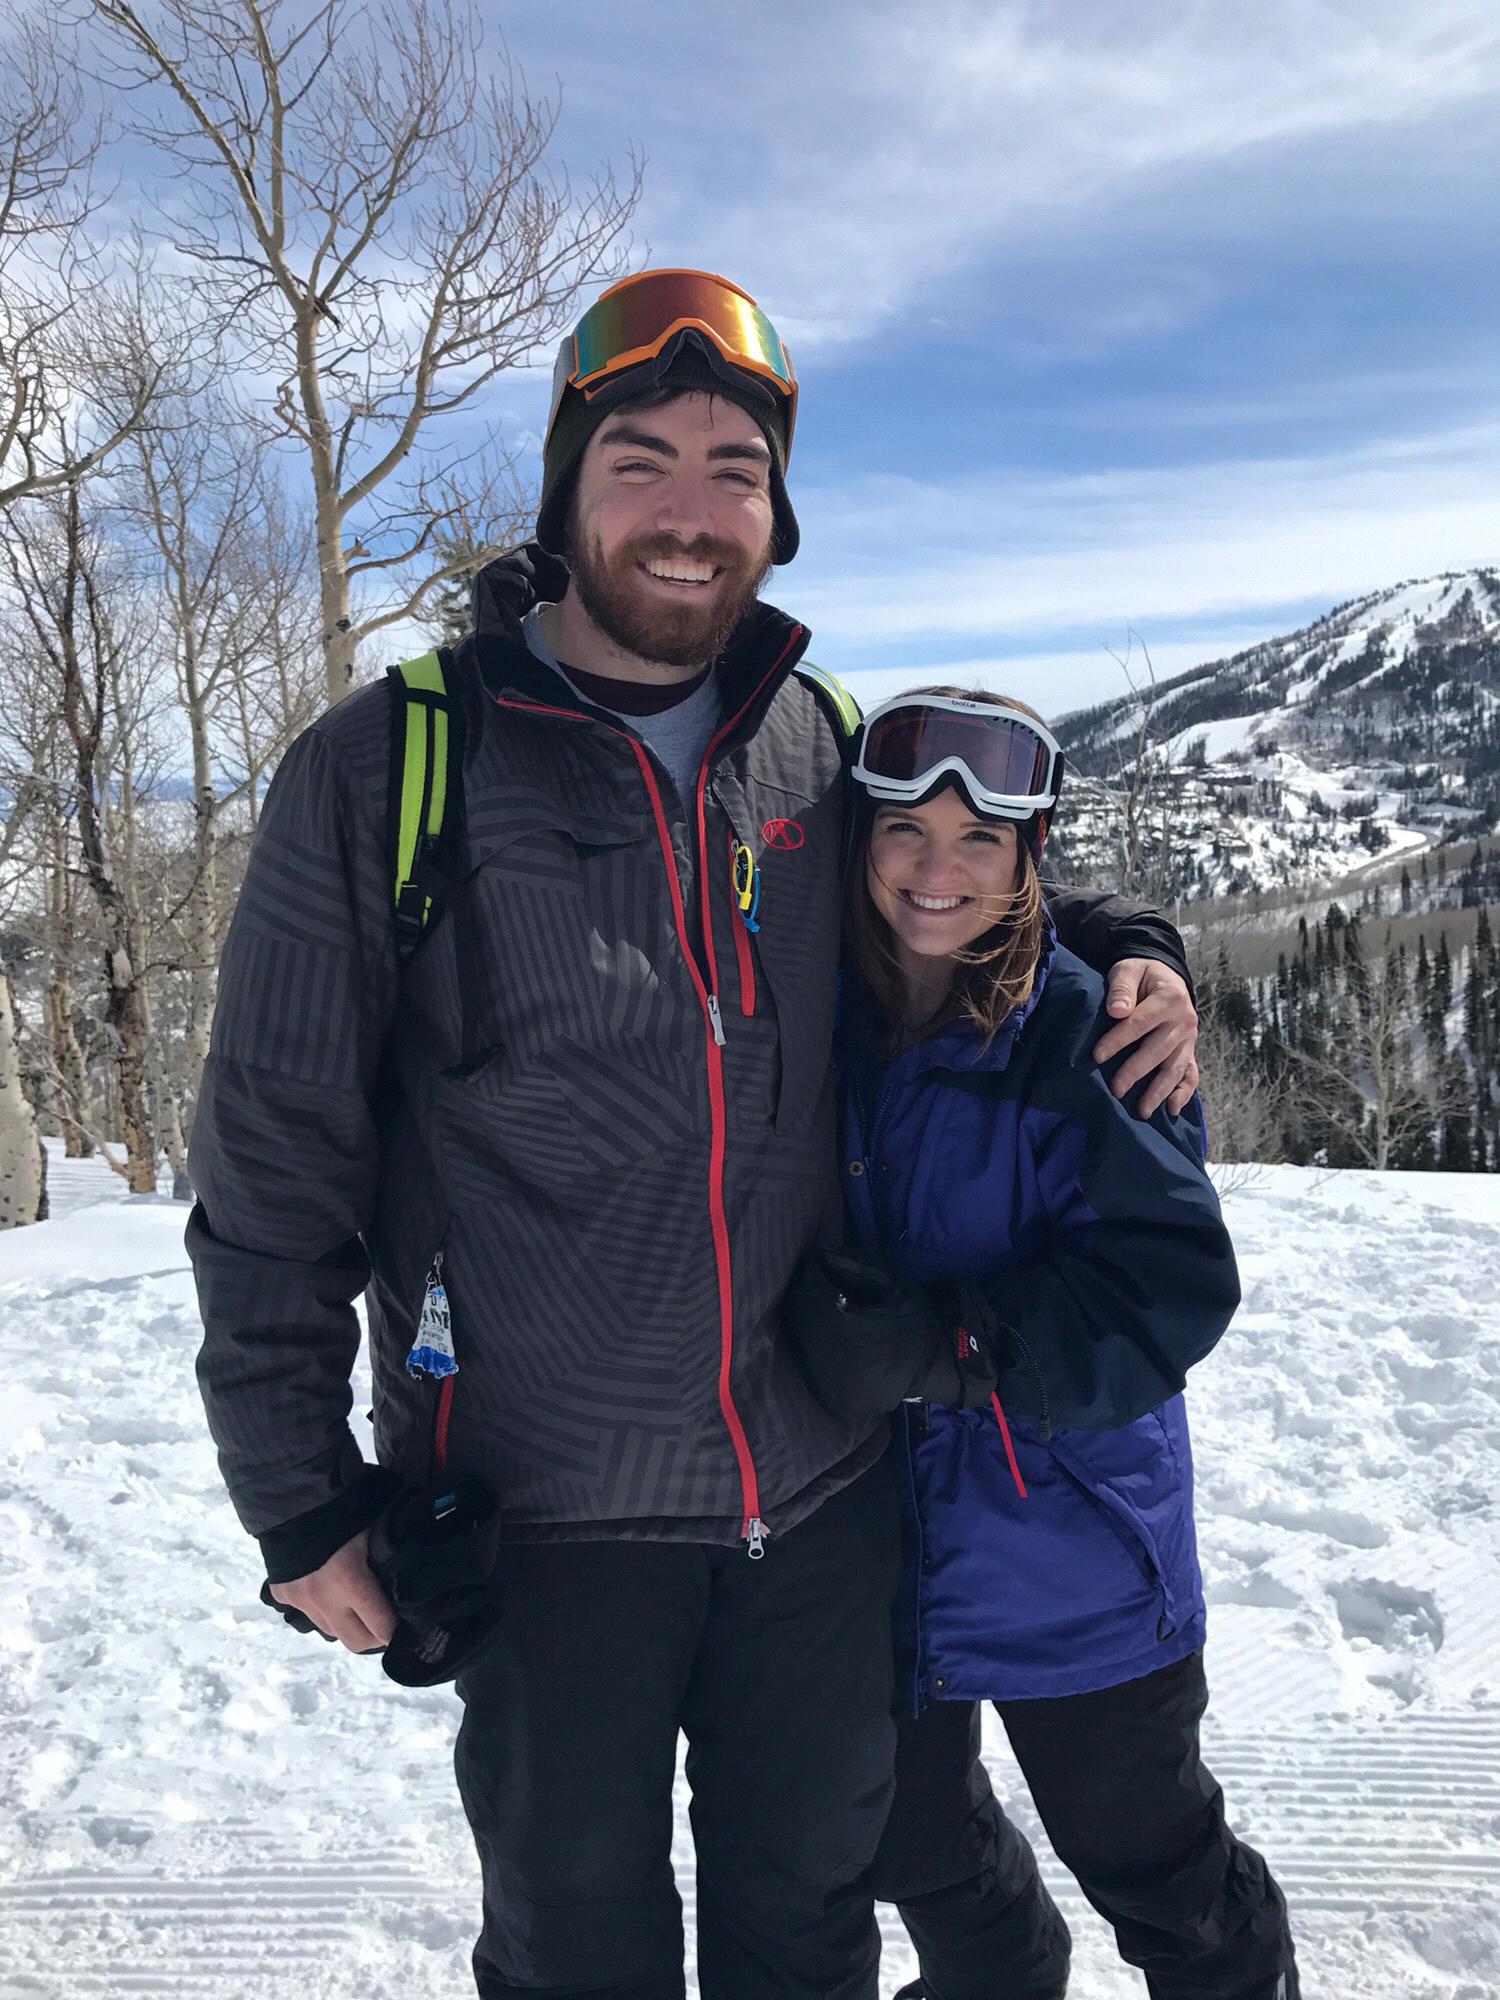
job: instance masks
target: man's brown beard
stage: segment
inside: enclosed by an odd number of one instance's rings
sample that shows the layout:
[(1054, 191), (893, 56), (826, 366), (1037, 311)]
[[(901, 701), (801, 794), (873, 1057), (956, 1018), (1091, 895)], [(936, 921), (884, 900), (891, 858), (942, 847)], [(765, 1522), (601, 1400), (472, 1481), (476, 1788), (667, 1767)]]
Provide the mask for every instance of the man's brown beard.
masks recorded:
[[(616, 646), (641, 659), (664, 666), (700, 668), (715, 660), (733, 634), (770, 572), (769, 541), (759, 566), (748, 560), (740, 547), (702, 537), (685, 546), (658, 535), (627, 544), (610, 560), (605, 557), (597, 540), (579, 536), (570, 534), (569, 567), (580, 603), (596, 628)], [(687, 597), (680, 607), (639, 602), (638, 565), (651, 558), (668, 561), (679, 558), (713, 564), (725, 573), (703, 589), (708, 602), (700, 606)]]

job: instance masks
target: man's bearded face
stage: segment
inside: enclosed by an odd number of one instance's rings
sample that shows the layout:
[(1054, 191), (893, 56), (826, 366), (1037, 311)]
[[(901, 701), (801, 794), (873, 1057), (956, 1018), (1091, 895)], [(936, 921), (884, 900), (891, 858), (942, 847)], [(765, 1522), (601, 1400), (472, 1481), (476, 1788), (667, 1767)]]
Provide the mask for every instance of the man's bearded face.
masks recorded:
[(586, 449), (569, 514), (568, 560), (578, 599), (595, 627), (612, 643), (640, 659), (677, 668), (704, 666), (717, 657), (741, 621), (769, 572), (773, 526), (769, 481), (769, 455), (755, 419), (727, 398), (695, 392), (651, 408), (625, 406), (605, 420)]

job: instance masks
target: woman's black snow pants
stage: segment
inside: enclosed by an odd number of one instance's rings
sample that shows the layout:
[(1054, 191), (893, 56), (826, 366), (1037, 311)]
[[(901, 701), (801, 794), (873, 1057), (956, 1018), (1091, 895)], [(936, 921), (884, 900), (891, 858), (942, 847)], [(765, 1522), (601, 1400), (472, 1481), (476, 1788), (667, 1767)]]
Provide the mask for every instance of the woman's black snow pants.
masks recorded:
[[(1298, 1982), (1284, 1898), (1261, 1857), (1233, 1835), (1225, 1821), (1222, 1792), (1201, 1759), (1198, 1728), (1208, 1700), (1201, 1652), (1171, 1666), (1100, 1692), (1053, 1699), (1000, 1702), (996, 1706), (1051, 1843), (1097, 1911), (1113, 1926), (1122, 1958), (1143, 1970), (1152, 2000), (1298, 2000)], [(930, 2000), (1053, 2000), (1065, 1991), (1070, 1947), (1067, 1926), (1041, 1881), (1030, 1845), (1003, 1815), (979, 1758), (979, 1705), (935, 1702), (918, 1719), (898, 1722), (897, 1795), (875, 1867), (876, 1897), (897, 1904), (914, 1943)]]

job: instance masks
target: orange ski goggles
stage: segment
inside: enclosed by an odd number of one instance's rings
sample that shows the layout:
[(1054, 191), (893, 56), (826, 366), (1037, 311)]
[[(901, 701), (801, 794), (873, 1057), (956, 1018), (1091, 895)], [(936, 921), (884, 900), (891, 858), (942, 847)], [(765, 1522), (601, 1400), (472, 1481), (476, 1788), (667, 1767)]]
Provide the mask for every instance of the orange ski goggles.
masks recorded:
[(790, 451), (799, 389), (790, 356), (768, 318), (745, 291), (720, 275), (689, 269), (652, 270), (621, 281), (596, 300), (562, 344), (555, 369), (548, 435), (568, 387), (593, 398), (616, 377), (668, 361), (682, 334), (698, 333), (726, 369), (753, 375), (783, 404), (787, 453)]

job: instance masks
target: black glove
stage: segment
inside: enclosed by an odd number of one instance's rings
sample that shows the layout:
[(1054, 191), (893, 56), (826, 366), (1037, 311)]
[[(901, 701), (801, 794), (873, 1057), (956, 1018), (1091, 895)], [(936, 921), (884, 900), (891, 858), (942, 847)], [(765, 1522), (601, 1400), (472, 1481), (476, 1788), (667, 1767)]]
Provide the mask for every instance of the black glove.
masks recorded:
[(985, 1351), (983, 1336), (974, 1336), (962, 1326), (962, 1299), (957, 1287), (908, 1288), (871, 1261), (848, 1251), (812, 1251), (799, 1266), (784, 1304), (788, 1331), (804, 1375), (823, 1408), (842, 1420), (858, 1420), (888, 1413), (908, 1398), (931, 1398), (970, 1408), (986, 1402), (994, 1386), (994, 1364)]
[(452, 1679), (479, 1651), (492, 1632), (500, 1609), (495, 1575), (500, 1543), (500, 1520), (492, 1494), (485, 1483), (468, 1475), (424, 1490), (403, 1493), (382, 1512), (371, 1529), (367, 1560), (398, 1612), (398, 1626), (384, 1653), (383, 1668), (390, 1678), (408, 1687), (432, 1686)]

